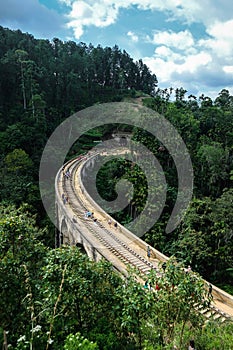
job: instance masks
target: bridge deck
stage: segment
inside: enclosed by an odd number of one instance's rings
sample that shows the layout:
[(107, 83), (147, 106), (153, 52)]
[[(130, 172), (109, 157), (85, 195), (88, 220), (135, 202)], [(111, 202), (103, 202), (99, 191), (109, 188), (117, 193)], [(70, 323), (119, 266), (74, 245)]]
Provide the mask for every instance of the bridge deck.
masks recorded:
[[(110, 216), (99, 207), (90, 197), (82, 182), (81, 170), (85, 165), (85, 161), (79, 159), (68, 162), (63, 170), (60, 170), (60, 176), (56, 177), (60, 179), (57, 183), (57, 194), (61, 202), (62, 192), (68, 196), (68, 203), (64, 204), (66, 214), (72, 221), (78, 225), (92, 243), (102, 256), (112, 263), (115, 268), (123, 274), (127, 275), (127, 267), (132, 266), (138, 268), (142, 274), (147, 274), (152, 269), (157, 269), (159, 262), (169, 259), (151, 246), (151, 258), (147, 259), (147, 244), (120, 225), (115, 229), (112, 223), (111, 228), (108, 223)], [(213, 285), (213, 302), (211, 306), (208, 310), (199, 310), (207, 317), (220, 318), (223, 320), (230, 319), (233, 315), (233, 297)], [(94, 212), (94, 216), (97, 220), (96, 224), (92, 219), (86, 218), (84, 214), (86, 210)], [(70, 171), (70, 178), (66, 178), (65, 172), (68, 168)]]

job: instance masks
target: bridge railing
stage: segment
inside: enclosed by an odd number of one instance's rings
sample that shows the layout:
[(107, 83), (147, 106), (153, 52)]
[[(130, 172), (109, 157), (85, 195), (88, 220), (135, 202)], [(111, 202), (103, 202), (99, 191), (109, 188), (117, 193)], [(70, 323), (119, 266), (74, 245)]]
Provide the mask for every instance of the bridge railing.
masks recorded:
[[(93, 161), (97, 154), (94, 154), (84, 161), (81, 167), (81, 168), (78, 181), (82, 190), (85, 191), (85, 195), (88, 200), (88, 201), (95, 210), (99, 212), (106, 222), (110, 219), (112, 220), (112, 217), (99, 206), (88, 193), (88, 189), (85, 186), (82, 180), (83, 179), (85, 175), (84, 176), (85, 167), (89, 167), (89, 166)], [(123, 234), (133, 242), (134, 242), (141, 248), (142, 248), (146, 253), (148, 244), (145, 243), (145, 242), (119, 223), (118, 222), (118, 227)], [(150, 247), (151, 251), (151, 258), (155, 258), (162, 262), (168, 261), (168, 257), (164, 255), (164, 254), (152, 247)]]
[[(80, 170), (78, 182), (79, 182), (81, 188), (85, 191), (85, 195), (92, 207), (96, 210), (101, 213), (102, 217), (107, 221), (113, 218), (99, 206), (88, 193), (88, 189), (84, 185), (82, 179), (84, 176), (85, 167), (88, 167), (97, 155), (98, 154), (94, 154), (84, 161), (82, 165)], [(233, 296), (217, 287), (218, 286), (212, 285), (212, 294), (214, 299), (218, 300), (232, 308), (233, 308)], [(130, 231), (122, 225), (118, 223), (118, 226), (123, 234), (130, 239), (146, 252), (148, 244), (147, 244), (141, 239), (135, 235)], [(151, 252), (151, 257), (157, 259), (161, 262), (166, 262), (169, 258), (165, 255), (156, 249), (150, 246)], [(209, 288), (210, 283), (206, 280), (206, 288)]]

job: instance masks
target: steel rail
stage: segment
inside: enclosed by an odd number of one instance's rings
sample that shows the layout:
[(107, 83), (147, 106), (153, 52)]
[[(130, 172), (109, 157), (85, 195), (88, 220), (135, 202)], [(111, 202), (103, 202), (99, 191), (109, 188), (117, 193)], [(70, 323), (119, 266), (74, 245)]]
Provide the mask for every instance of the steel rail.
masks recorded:
[[(89, 203), (88, 196), (83, 195), (83, 199), (77, 192), (77, 174), (80, 167), (86, 165), (83, 161), (84, 157), (78, 157), (67, 162), (59, 171), (57, 178), (61, 178), (62, 185), (59, 192), (60, 198), (64, 192), (68, 197), (68, 203), (63, 205), (68, 207), (72, 210), (73, 222), (79, 224), (84, 225), (88, 230), (98, 241), (102, 247), (107, 249), (110, 255), (112, 254), (126, 266), (131, 266), (137, 269), (143, 276), (149, 273), (152, 268), (158, 272), (157, 268), (160, 261), (159, 258), (152, 263), (136, 250), (129, 247), (127, 240), (124, 240), (122, 235), (119, 239), (119, 230), (111, 230), (105, 226), (102, 222), (98, 221), (96, 223), (91, 219), (85, 218), (84, 214), (89, 208), (93, 208), (93, 202)], [(211, 304), (208, 308), (204, 309), (198, 305), (196, 306), (197, 310), (207, 318), (210, 319), (232, 320), (232, 316), (219, 308)], [(70, 172), (70, 176), (68, 179), (64, 174), (68, 169)], [(230, 306), (232, 313), (233, 315), (233, 307)], [(79, 184), (80, 188), (82, 184)]]

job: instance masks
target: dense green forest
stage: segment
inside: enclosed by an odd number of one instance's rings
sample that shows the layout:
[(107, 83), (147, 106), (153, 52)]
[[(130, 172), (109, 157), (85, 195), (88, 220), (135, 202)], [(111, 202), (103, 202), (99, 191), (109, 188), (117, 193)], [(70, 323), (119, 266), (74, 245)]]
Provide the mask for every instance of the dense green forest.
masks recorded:
[[(185, 350), (189, 337), (196, 336), (198, 349), (231, 349), (228, 345), (232, 343), (232, 325), (216, 325), (214, 321), (203, 328), (203, 319), (196, 316), (193, 301), (208, 302), (199, 273), (208, 280), (233, 294), (233, 188), (233, 98), (225, 88), (214, 101), (207, 96), (188, 96), (183, 88), (160, 90), (156, 76), (141, 60), (136, 62), (124, 51), (115, 46), (111, 48), (72, 42), (64, 42), (56, 38), (51, 41), (35, 39), (32, 35), (0, 27), (0, 160), (1, 164), (0, 201), (0, 285), (0, 316), (1, 344), (4, 340), (15, 349), (58, 349), (75, 350), (80, 345), (82, 349), (172, 349), (172, 343)], [(165, 235), (165, 227), (176, 199), (177, 191), (177, 176), (175, 164), (166, 149), (161, 144), (142, 129), (131, 129), (134, 139), (141, 142), (153, 152), (163, 168), (168, 185), (166, 205), (160, 219), (142, 239), (167, 255), (176, 257), (176, 265), (172, 260), (166, 271), (166, 280), (160, 280), (161, 285), (173, 285), (172, 276), (176, 276), (176, 283), (180, 285), (178, 294), (160, 293), (160, 299), (141, 288), (135, 279), (135, 271), (129, 274), (129, 280), (125, 284), (106, 262), (96, 264), (90, 261), (75, 248), (65, 247), (54, 249), (54, 228), (47, 217), (41, 201), (38, 183), (38, 172), (41, 155), (47, 140), (55, 128), (71, 114), (96, 103), (116, 101), (138, 101), (161, 114), (174, 125), (186, 144), (192, 160), (194, 171), (194, 194), (188, 211), (181, 225), (173, 232)], [(114, 185), (122, 175), (134, 183), (134, 200), (130, 207), (114, 216), (122, 223), (130, 222), (140, 211), (146, 201), (147, 185), (140, 168), (122, 160), (114, 160), (101, 169), (98, 179), (98, 186), (102, 196), (110, 200), (115, 196)], [(91, 132), (75, 145), (68, 156), (85, 152), (93, 145), (93, 140), (108, 138), (117, 125), (110, 125)], [(181, 268), (173, 269), (175, 265), (180, 266), (190, 264), (195, 272), (189, 277), (181, 273)], [(190, 278), (196, 278), (198, 287), (193, 292)]]
[[(116, 46), (112, 48), (93, 47), (84, 43), (64, 42), (56, 38), (51, 43), (47, 40), (35, 40), (31, 34), (24, 34), (20, 31), (13, 31), (0, 27), (0, 132), (1, 142), (0, 146), (1, 162), (1, 182), (0, 195), (2, 200), (6, 199), (18, 205), (22, 202), (29, 203), (42, 220), (41, 214), (42, 210), (37, 183), (38, 170), (41, 154), (47, 140), (51, 133), (62, 121), (73, 113), (97, 102), (120, 101), (126, 92), (133, 96), (136, 90), (141, 90), (146, 93), (153, 93), (157, 83), (156, 76), (151, 73), (146, 65), (140, 60), (136, 63), (124, 50), (123, 52)], [(15, 169), (10, 165), (12, 161), (15, 165)]]
[[(150, 244), (169, 256), (175, 255), (177, 259), (191, 265), (194, 270), (199, 272), (208, 280), (219, 285), (232, 293), (233, 277), (233, 242), (232, 237), (233, 211), (233, 98), (227, 90), (222, 90), (214, 101), (202, 96), (198, 99), (192, 95), (185, 101), (185, 90), (175, 91), (175, 101), (169, 101), (171, 91), (157, 91), (154, 97), (143, 98), (143, 104), (161, 113), (174, 125), (185, 142), (192, 160), (194, 172), (194, 186), (193, 197), (186, 215), (181, 225), (175, 230), (169, 234), (165, 234), (165, 228), (176, 200), (178, 184), (176, 167), (171, 156), (164, 146), (143, 129), (133, 129), (133, 139), (142, 143), (154, 154), (161, 164), (165, 174), (168, 187), (166, 204), (161, 218), (143, 238)], [(137, 165), (133, 166), (123, 159), (107, 164), (101, 171), (98, 183), (99, 189), (103, 197), (109, 200), (115, 197), (114, 185), (122, 176), (134, 183), (134, 193), (133, 204), (124, 211), (116, 214), (115, 218), (125, 224), (138, 215), (145, 205), (147, 197), (147, 183), (144, 175)], [(105, 182), (101, 182), (101, 174), (103, 179), (109, 178), (109, 183), (107, 187)]]
[(44, 231), (36, 228), (35, 219), (29, 214), (27, 205), (23, 205), (19, 208), (1, 205), (0, 210), (0, 294), (0, 343), (9, 344), (2, 349), (56, 349), (75, 350), (79, 349), (130, 350), (151, 350), (174, 349), (173, 344), (179, 349), (186, 349), (190, 338), (195, 338), (197, 349), (208, 350), (230, 350), (233, 342), (233, 323), (212, 321), (204, 324), (204, 317), (196, 311), (196, 303), (207, 307), (212, 297), (205, 288), (203, 279), (194, 272), (186, 273), (183, 263), (176, 263), (173, 257), (165, 266), (160, 266), (160, 274), (151, 272), (148, 277), (151, 284), (157, 283), (160, 289), (155, 292), (145, 288), (138, 281), (138, 275), (133, 271), (129, 271), (128, 277), (124, 280), (114, 271), (109, 263), (105, 261), (94, 263), (76, 247), (63, 246), (56, 249), (46, 247), (41, 241)]

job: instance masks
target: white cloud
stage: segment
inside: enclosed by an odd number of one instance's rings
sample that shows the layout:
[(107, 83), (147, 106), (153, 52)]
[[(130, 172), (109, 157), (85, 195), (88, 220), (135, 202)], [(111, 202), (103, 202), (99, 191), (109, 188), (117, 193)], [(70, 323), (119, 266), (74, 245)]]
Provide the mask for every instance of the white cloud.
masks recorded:
[[(193, 92), (208, 89), (214, 93), (215, 89), (219, 88), (218, 93), (225, 83), (229, 90), (231, 83), (233, 66), (232, 65), (233, 48), (232, 35), (233, 22), (232, 18), (233, 8), (233, 1), (223, 0), (140, 0), (59, 0), (69, 6), (70, 10), (67, 17), (69, 27), (73, 29), (76, 39), (80, 38), (88, 26), (106, 27), (117, 22), (119, 15), (121, 9), (128, 9), (133, 7), (143, 11), (150, 10), (154, 12), (156, 19), (156, 12), (163, 12), (167, 21), (167, 28), (169, 28), (169, 22), (174, 21), (173, 30), (167, 30), (155, 31), (144, 33), (144, 42), (148, 45), (150, 44), (154, 46), (154, 55), (151, 57), (133, 57), (137, 59), (141, 58), (157, 76), (159, 81), (159, 85), (166, 87), (177, 85), (183, 86), (185, 82), (184, 88)], [(125, 37), (131, 39), (128, 43), (128, 47), (135, 50), (137, 48), (135, 43), (142, 44), (135, 32), (127, 28)], [(195, 23), (197, 28), (200, 23), (200, 31), (196, 35), (191, 32), (193, 23)], [(197, 39), (197, 35), (205, 31), (205, 37)], [(182, 30), (174, 30), (181, 24), (183, 25)], [(140, 29), (145, 31), (146, 25), (144, 22)], [(183, 29), (185, 25), (189, 25), (188, 29)], [(140, 36), (140, 40), (143, 33), (141, 31)], [(137, 50), (140, 52), (140, 45)]]
[(223, 68), (224, 72), (233, 74), (233, 66), (232, 65), (230, 66), (223, 66)]
[(131, 31), (128, 31), (127, 36), (129, 36), (133, 42), (137, 43), (139, 39), (139, 38), (136, 34)]
[(125, 9), (134, 6), (141, 10), (165, 11), (170, 13), (170, 20), (177, 18), (182, 18), (187, 21), (191, 22), (196, 21), (194, 13), (201, 12), (197, 3), (193, 0), (189, 0), (187, 5), (187, 0), (140, 0), (100, 0), (86, 0), (85, 2), (81, 0), (58, 0), (62, 3), (70, 7), (70, 12), (68, 16), (68, 26), (72, 28), (76, 34), (78, 40), (81, 36), (77, 33), (83, 33), (86, 26), (95, 25), (93, 26), (100, 27), (107, 26), (116, 22), (121, 8)]
[(175, 72), (179, 75), (186, 74), (187, 71), (189, 74), (196, 74), (200, 67), (206, 67), (212, 60), (211, 56), (207, 53), (203, 52), (195, 53), (197, 54), (189, 55), (185, 56), (184, 54), (179, 54), (164, 46), (161, 46), (155, 49), (155, 55), (152, 57), (144, 57), (143, 60), (150, 68), (152, 71), (157, 72), (159, 83), (170, 85), (172, 81), (172, 76)]
[(153, 36), (153, 38), (151, 42), (156, 45), (161, 44), (166, 45), (171, 47), (175, 47), (182, 50), (192, 47), (194, 43), (194, 40), (192, 34), (187, 30), (183, 31), (181, 31), (177, 33), (172, 31), (156, 31)]
[(232, 19), (233, 2), (226, 0), (201, 0), (140, 0), (86, 0), (85, 2), (82, 0), (57, 0), (71, 8), (68, 17), (68, 24), (78, 36), (75, 38), (79, 39), (81, 34), (79, 33), (83, 33), (86, 27), (92, 25), (98, 27), (102, 27), (110, 25), (117, 21), (120, 9), (122, 8), (126, 9), (134, 6), (141, 10), (146, 10), (166, 12), (170, 21), (178, 20), (187, 23), (202, 23), (206, 26), (210, 25), (220, 18), (223, 22)]
[(70, 17), (73, 18), (78, 18), (76, 19), (85, 18), (86, 20), (89, 18), (93, 15), (93, 11), (91, 7), (91, 6), (86, 3), (82, 1), (78, 1), (73, 4), (72, 10), (70, 14)]
[(204, 39), (200, 40), (199, 44), (207, 49), (212, 51), (213, 55), (223, 58), (225, 60), (229, 60), (232, 62), (233, 49), (232, 32), (233, 24), (233, 20), (228, 20), (230, 21), (222, 22), (216, 21), (216, 22), (208, 27), (206, 31), (210, 36), (210, 38), (205, 40)]
[[(150, 40), (155, 46), (155, 51), (153, 56), (143, 58), (144, 61), (157, 76), (160, 87), (178, 86), (182, 86), (190, 92), (200, 94), (208, 90), (208, 97), (217, 96), (221, 89), (226, 88), (231, 92), (233, 89), (232, 77), (233, 73), (232, 59), (233, 53), (233, 45), (232, 36), (233, 20), (228, 18), (229, 14), (222, 10), (222, 6), (230, 5), (224, 1), (220, 4), (217, 12), (215, 5), (209, 7), (208, 16), (212, 20), (206, 20), (198, 11), (198, 7), (196, 13), (206, 28), (206, 36), (199, 40), (193, 37), (190, 31), (186, 30), (182, 32), (160, 31), (155, 32)], [(205, 8), (210, 4), (208, 0), (203, 0), (203, 5), (202, 12), (206, 14)], [(230, 9), (233, 9), (233, 1)], [(216, 0), (215, 3), (220, 1)]]
[(183, 87), (187, 90), (195, 94), (197, 93), (201, 94), (201, 86), (200, 82), (205, 79), (205, 75), (208, 76), (208, 81), (213, 80), (212, 72), (216, 73), (216, 68), (211, 51), (194, 39), (192, 35), (189, 31), (186, 30), (175, 33), (170, 31), (157, 31), (153, 37), (153, 42), (155, 46), (158, 45), (155, 49), (153, 57), (144, 57), (143, 60), (157, 76), (160, 88), (171, 87)]
[(171, 49), (166, 46), (160, 46), (155, 49), (155, 57), (159, 58), (165, 61), (166, 62), (171, 62), (171, 61), (175, 64), (183, 64), (184, 62), (184, 58), (182, 54), (172, 51)]
[(67, 16), (68, 20), (68, 27), (73, 29), (76, 39), (78, 39), (83, 35), (85, 27), (93, 25), (97, 27), (105, 27), (115, 23), (116, 19), (117, 19), (119, 7), (115, 6), (114, 2), (111, 3), (107, 1), (95, 1), (93, 5), (93, 1), (71, 0), (59, 0), (61, 1), (71, 8), (70, 12)]
[(84, 32), (84, 27), (87, 26), (94, 25), (98, 27), (105, 27), (115, 22), (117, 15), (118, 11), (114, 6), (106, 7), (101, 3), (97, 3), (92, 6), (88, 2), (80, 1), (73, 1), (71, 11), (68, 16), (69, 20), (68, 27), (73, 28), (75, 36), (78, 40)]
[(233, 20), (223, 22), (217, 21), (214, 24), (210, 25), (208, 30), (209, 34), (215, 37), (222, 38), (220, 39), (226, 40), (227, 38), (227, 40), (231, 39), (232, 41), (232, 36)]
[(150, 68), (152, 72), (155, 72), (159, 81), (159, 85), (165, 87), (170, 87), (171, 83), (171, 75), (174, 70), (176, 65), (175, 64), (172, 60), (169, 62), (163, 58), (156, 56), (154, 57), (145, 57), (143, 58), (143, 62)]

